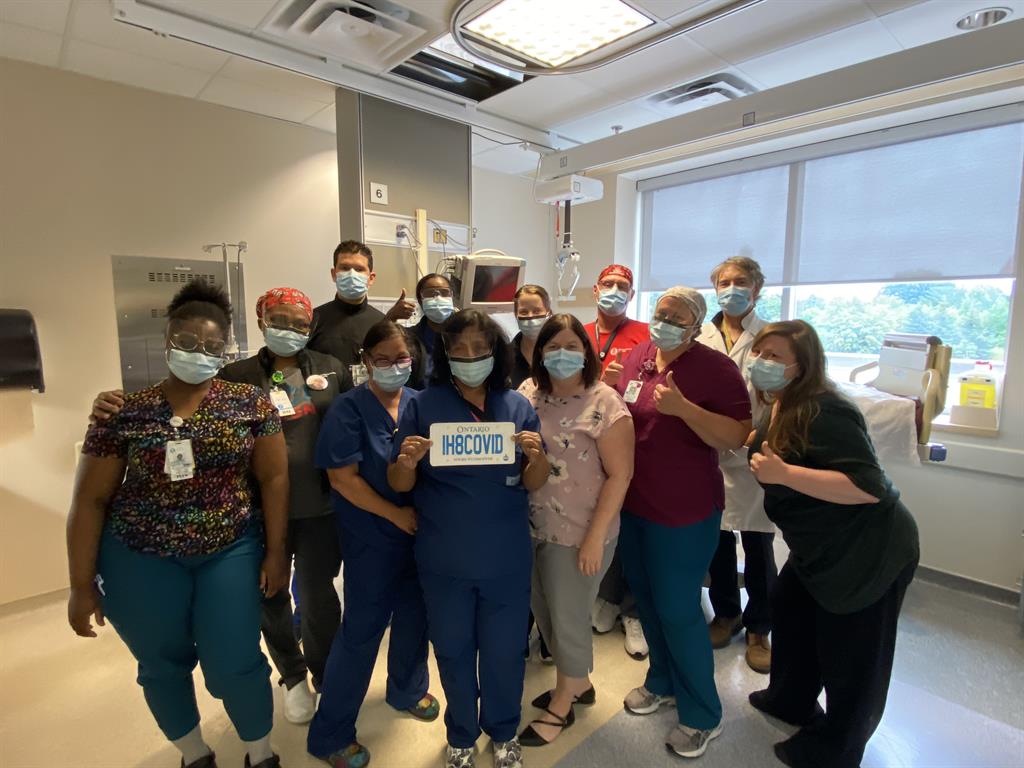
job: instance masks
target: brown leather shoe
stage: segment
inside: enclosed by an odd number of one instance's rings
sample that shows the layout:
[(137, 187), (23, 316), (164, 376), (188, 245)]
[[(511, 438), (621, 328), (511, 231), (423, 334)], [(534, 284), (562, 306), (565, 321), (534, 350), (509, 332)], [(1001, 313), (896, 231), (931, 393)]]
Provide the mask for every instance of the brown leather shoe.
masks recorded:
[(740, 632), (742, 628), (742, 617), (738, 616), (731, 618), (722, 618), (716, 616), (709, 625), (709, 632), (711, 644), (714, 649), (719, 649), (728, 646), (732, 638)]
[(757, 634), (748, 632), (746, 636), (747, 647), (745, 654), (745, 659), (750, 668), (759, 673), (766, 674), (770, 673), (771, 661), (771, 645), (768, 635)]

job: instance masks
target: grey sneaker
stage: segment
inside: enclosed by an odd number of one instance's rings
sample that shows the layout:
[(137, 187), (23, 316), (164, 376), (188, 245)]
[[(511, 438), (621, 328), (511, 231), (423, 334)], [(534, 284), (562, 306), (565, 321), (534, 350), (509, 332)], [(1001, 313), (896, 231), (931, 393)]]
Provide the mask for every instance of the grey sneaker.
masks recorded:
[(660, 696), (649, 691), (643, 686), (631, 690), (624, 700), (624, 708), (633, 715), (647, 715), (656, 712), (660, 707), (675, 704), (675, 698), (671, 696)]
[(475, 748), (458, 748), (448, 745), (446, 751), (445, 764), (445, 768), (475, 768)]
[(666, 736), (666, 745), (669, 751), (681, 757), (688, 758), (697, 758), (704, 754), (710, 741), (719, 736), (722, 731), (721, 725), (709, 730), (695, 730), (682, 725), (678, 725)]
[(494, 768), (523, 768), (523, 762), (522, 749), (518, 737), (514, 737), (512, 740), (504, 742), (493, 742), (494, 761), (493, 762)]

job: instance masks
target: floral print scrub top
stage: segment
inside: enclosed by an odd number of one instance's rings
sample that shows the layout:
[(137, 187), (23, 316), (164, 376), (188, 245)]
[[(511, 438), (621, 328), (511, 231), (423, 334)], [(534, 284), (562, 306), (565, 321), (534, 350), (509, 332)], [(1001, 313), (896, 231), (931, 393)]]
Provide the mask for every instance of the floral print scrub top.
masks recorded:
[[(168, 423), (174, 414), (159, 385), (126, 395), (121, 413), (88, 429), (82, 453), (127, 460), (126, 477), (109, 504), (106, 524), (113, 535), (133, 550), (164, 556), (186, 556), (210, 554), (229, 546), (246, 531), (258, 506), (258, 490), (249, 465), (255, 439), (281, 431), (281, 419), (267, 396), (255, 386), (214, 379), (208, 392), (195, 413), (176, 429)], [(164, 471), (165, 447), (168, 441), (190, 439), (195, 463), (193, 478), (172, 482)]]
[[(533, 405), (541, 421), (541, 432), (552, 469), (546, 484), (530, 494), (530, 519), (532, 536), (541, 541), (576, 547), (581, 545), (592, 521), (599, 493), (607, 477), (600, 459), (597, 442), (605, 430), (621, 418), (632, 418), (619, 393), (600, 381), (581, 394), (565, 398), (539, 392), (531, 377), (518, 389)], [(606, 543), (614, 540), (619, 532), (619, 519), (617, 515), (608, 530)]]

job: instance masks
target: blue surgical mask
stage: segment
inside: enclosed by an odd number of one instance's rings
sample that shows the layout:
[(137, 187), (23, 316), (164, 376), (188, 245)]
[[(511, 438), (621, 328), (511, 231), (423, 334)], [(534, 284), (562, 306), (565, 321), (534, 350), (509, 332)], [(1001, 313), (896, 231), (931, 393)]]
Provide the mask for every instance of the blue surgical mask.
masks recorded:
[(555, 379), (562, 380), (568, 379), (580, 372), (585, 366), (585, 353), (564, 349), (559, 349), (544, 353), (543, 360), (543, 365)]
[(423, 300), (421, 304), (424, 315), (431, 321), (439, 324), (444, 322), (455, 311), (452, 297), (431, 297)]
[(210, 356), (199, 352), (188, 352), (172, 348), (167, 351), (167, 364), (172, 374), (181, 381), (194, 385), (202, 383), (215, 377), (225, 362), (223, 358)]
[(750, 380), (756, 389), (766, 392), (777, 392), (786, 387), (789, 382), (785, 376), (786, 370), (790, 367), (776, 361), (769, 360), (759, 357), (753, 357), (748, 360), (746, 365)]
[(367, 274), (358, 272), (354, 270), (336, 271), (336, 288), (338, 293), (342, 298), (353, 301), (364, 297), (367, 293), (369, 278)]
[(677, 325), (662, 321), (654, 320), (649, 324), (649, 333), (652, 341), (659, 350), (668, 351), (676, 348), (680, 346), (688, 340), (688, 329)]
[(273, 354), (280, 357), (292, 357), (305, 348), (310, 336), (293, 331), (267, 327), (264, 331), (265, 344)]
[(752, 304), (752, 292), (750, 288), (736, 286), (732, 286), (717, 293), (717, 297), (719, 305), (725, 314), (734, 317), (744, 315), (750, 308)]
[(542, 317), (522, 318), (517, 319), (519, 328), (524, 337), (534, 339), (538, 336), (542, 328), (548, 319), (548, 316), (540, 316)]
[(488, 356), (471, 360), (458, 360), (449, 358), (450, 368), (454, 377), (469, 387), (476, 387), (480, 385), (489, 377), (493, 370), (494, 362), (493, 356)]
[(391, 393), (401, 389), (407, 382), (411, 375), (412, 365), (410, 363), (404, 366), (396, 364), (386, 368), (371, 367), (373, 380), (381, 390)]
[(601, 289), (597, 303), (599, 308), (608, 315), (618, 316), (625, 312), (630, 298), (627, 292), (615, 288), (613, 289)]

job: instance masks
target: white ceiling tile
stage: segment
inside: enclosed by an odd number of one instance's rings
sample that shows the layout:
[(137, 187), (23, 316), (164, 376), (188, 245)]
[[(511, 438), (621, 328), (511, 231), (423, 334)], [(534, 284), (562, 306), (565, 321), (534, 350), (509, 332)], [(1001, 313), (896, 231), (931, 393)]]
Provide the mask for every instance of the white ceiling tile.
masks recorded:
[(740, 12), (695, 30), (686, 36), (711, 53), (731, 63), (749, 60), (875, 17), (862, 3), (849, 0), (766, 0)]
[(67, 45), (64, 65), (67, 69), (98, 78), (163, 92), (192, 97), (197, 95), (210, 78), (209, 73), (188, 68), (123, 51), (110, 49), (80, 40), (70, 40)]
[(880, 16), (900, 10), (916, 4), (927, 2), (929, 0), (862, 0), (875, 14)]
[(110, 3), (103, 0), (78, 0), (72, 11), (71, 37), (108, 48), (121, 50), (200, 71), (215, 73), (222, 67), (229, 57), (225, 53), (193, 43), (159, 36), (148, 30), (113, 20)]
[(741, 71), (750, 74), (770, 87), (781, 85), (893, 53), (900, 50), (899, 46), (878, 20), (873, 20), (816, 38), (794, 46), (740, 63)]
[(525, 150), (518, 146), (500, 146), (493, 149), (473, 155), (472, 164), (477, 167), (492, 171), (509, 174), (523, 174), (535, 172), (538, 164), (538, 154), (529, 150)]
[(702, 5), (714, 5), (708, 0), (631, 0), (632, 4), (640, 11), (659, 20), (665, 20), (685, 14), (692, 17), (694, 9)]
[(58, 66), (62, 41), (62, 36), (30, 27), (0, 22), (0, 57), (23, 60), (42, 65), (54, 67)]
[(332, 103), (306, 120), (304, 124), (332, 133), (336, 133), (336, 116), (335, 107)]
[(323, 109), (324, 104), (320, 101), (222, 77), (216, 75), (198, 97), (202, 100), (230, 107), (294, 122), (302, 123)]
[(527, 82), (509, 89), (480, 103), (480, 108), (484, 111), (502, 116), (526, 124), (538, 126), (550, 126), (581, 114), (607, 106), (616, 100), (579, 81), (575, 76), (558, 75), (537, 77)]
[(1001, 23), (1007, 23), (1024, 18), (1024, 0), (943, 0), (939, 2), (932, 2), (916, 5), (881, 17), (880, 21), (897, 39), (906, 48), (915, 47), (959, 34), (968, 34), (956, 27), (956, 22), (967, 14), (990, 7), (1003, 7), (1011, 10), (1013, 14)]
[(11, 23), (59, 34), (63, 34), (70, 4), (70, 0), (1, 0), (0, 5), (0, 23)]
[(326, 104), (334, 102), (336, 86), (271, 65), (233, 55), (219, 74), (230, 79), (313, 99)]
[(162, 6), (167, 9), (195, 17), (229, 22), (231, 25), (253, 31), (277, 4), (277, 0), (153, 0), (151, 4)]
[(554, 130), (560, 134), (584, 143), (612, 136), (611, 125), (621, 125), (625, 131), (665, 119), (666, 116), (635, 103), (626, 103), (607, 109), (555, 126)]
[(620, 101), (625, 97), (655, 92), (673, 86), (682, 84), (728, 68), (728, 63), (682, 37), (677, 37), (592, 71), (572, 76), (577, 80), (601, 92), (617, 97), (614, 101)]

